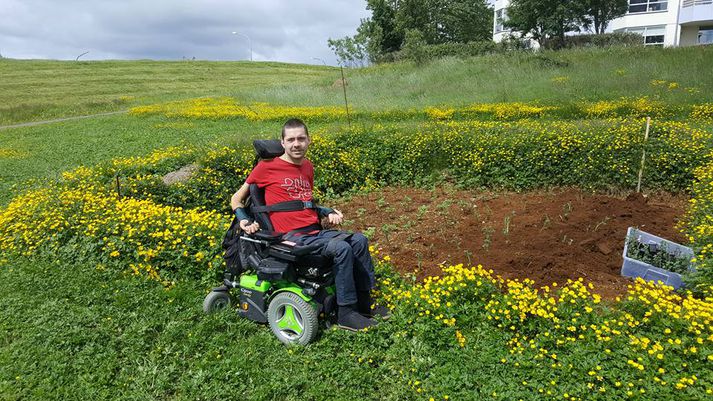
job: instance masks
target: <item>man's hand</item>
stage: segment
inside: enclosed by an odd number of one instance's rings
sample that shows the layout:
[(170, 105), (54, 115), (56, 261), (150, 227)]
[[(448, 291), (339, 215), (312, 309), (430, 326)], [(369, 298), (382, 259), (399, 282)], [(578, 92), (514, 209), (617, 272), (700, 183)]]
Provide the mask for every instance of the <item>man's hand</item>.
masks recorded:
[(260, 229), (260, 227), (259, 223), (255, 222), (254, 221), (251, 225), (249, 221), (250, 220), (241, 220), (239, 225), (242, 230), (248, 234), (252, 234), (256, 232)]
[(334, 209), (334, 211), (327, 216), (329, 223), (333, 225), (340, 225), (343, 221), (343, 214), (338, 210)]

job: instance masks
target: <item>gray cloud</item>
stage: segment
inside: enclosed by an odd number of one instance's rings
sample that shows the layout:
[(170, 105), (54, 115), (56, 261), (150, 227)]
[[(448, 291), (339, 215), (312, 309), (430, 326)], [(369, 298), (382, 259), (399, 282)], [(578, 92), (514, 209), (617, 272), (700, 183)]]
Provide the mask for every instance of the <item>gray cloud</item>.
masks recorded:
[[(175, 60), (183, 57), (212, 60), (249, 60), (251, 41), (254, 60), (308, 63), (320, 63), (315, 58), (323, 59), (332, 66), (337, 62), (327, 45), (328, 38), (338, 38), (355, 33), (361, 19), (368, 16), (365, 0), (265, 0), (257, 1), (235, 0), (62, 0), (1, 0), (0, 5), (0, 54), (6, 57), (28, 58), (72, 59), (86, 51), (90, 52), (82, 59), (137, 59), (141, 58)], [(232, 35), (233, 30), (243, 35)]]

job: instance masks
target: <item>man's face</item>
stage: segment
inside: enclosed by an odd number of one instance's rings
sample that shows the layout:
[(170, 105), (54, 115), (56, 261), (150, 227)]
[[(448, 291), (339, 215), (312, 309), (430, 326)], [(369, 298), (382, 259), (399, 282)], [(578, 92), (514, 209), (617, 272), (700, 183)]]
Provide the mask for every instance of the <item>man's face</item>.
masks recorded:
[(285, 150), (285, 154), (293, 160), (301, 160), (305, 155), (311, 140), (303, 128), (286, 128), (284, 136), (281, 141), (282, 145)]

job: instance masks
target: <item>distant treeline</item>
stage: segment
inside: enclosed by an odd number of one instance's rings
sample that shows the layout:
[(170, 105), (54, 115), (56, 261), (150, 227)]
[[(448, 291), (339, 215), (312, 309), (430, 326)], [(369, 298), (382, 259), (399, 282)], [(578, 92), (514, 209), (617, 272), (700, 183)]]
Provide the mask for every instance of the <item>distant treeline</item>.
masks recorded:
[[(362, 20), (356, 34), (339, 39), (329, 39), (328, 43), (343, 66), (362, 66), (371, 62), (385, 62), (403, 59), (412, 59), (416, 61), (447, 56), (472, 56), (502, 50), (522, 49), (529, 47), (529, 38), (538, 42), (541, 46), (554, 49), (584, 46), (637, 45), (643, 41), (639, 35), (618, 33), (614, 34), (602, 34), (610, 21), (626, 13), (628, 0), (555, 0), (544, 2), (537, 0), (512, 0), (507, 8), (498, 15), (498, 24), (511, 29), (518, 33), (509, 36), (500, 44), (492, 43), (494, 10), (486, 0), (366, 0), (366, 8), (372, 12), (372, 16)], [(594, 31), (596, 35), (565, 36), (566, 32)]]

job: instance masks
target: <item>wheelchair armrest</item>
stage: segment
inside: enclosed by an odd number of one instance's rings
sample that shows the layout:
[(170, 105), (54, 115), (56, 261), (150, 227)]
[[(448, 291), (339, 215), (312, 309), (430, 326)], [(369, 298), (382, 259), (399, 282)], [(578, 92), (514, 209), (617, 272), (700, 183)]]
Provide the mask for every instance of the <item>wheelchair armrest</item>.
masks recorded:
[(275, 251), (274, 255), (271, 251), (271, 255), (289, 259), (293, 259), (289, 256), (303, 256), (312, 253), (320, 248), (322, 246), (318, 244), (303, 246), (298, 246), (291, 242), (285, 241), (281, 242), (270, 244), (270, 250)]
[(253, 237), (257, 239), (262, 240), (269, 242), (277, 242), (281, 240), (284, 233), (281, 233), (273, 231), (264, 230), (260, 230), (252, 234)]

